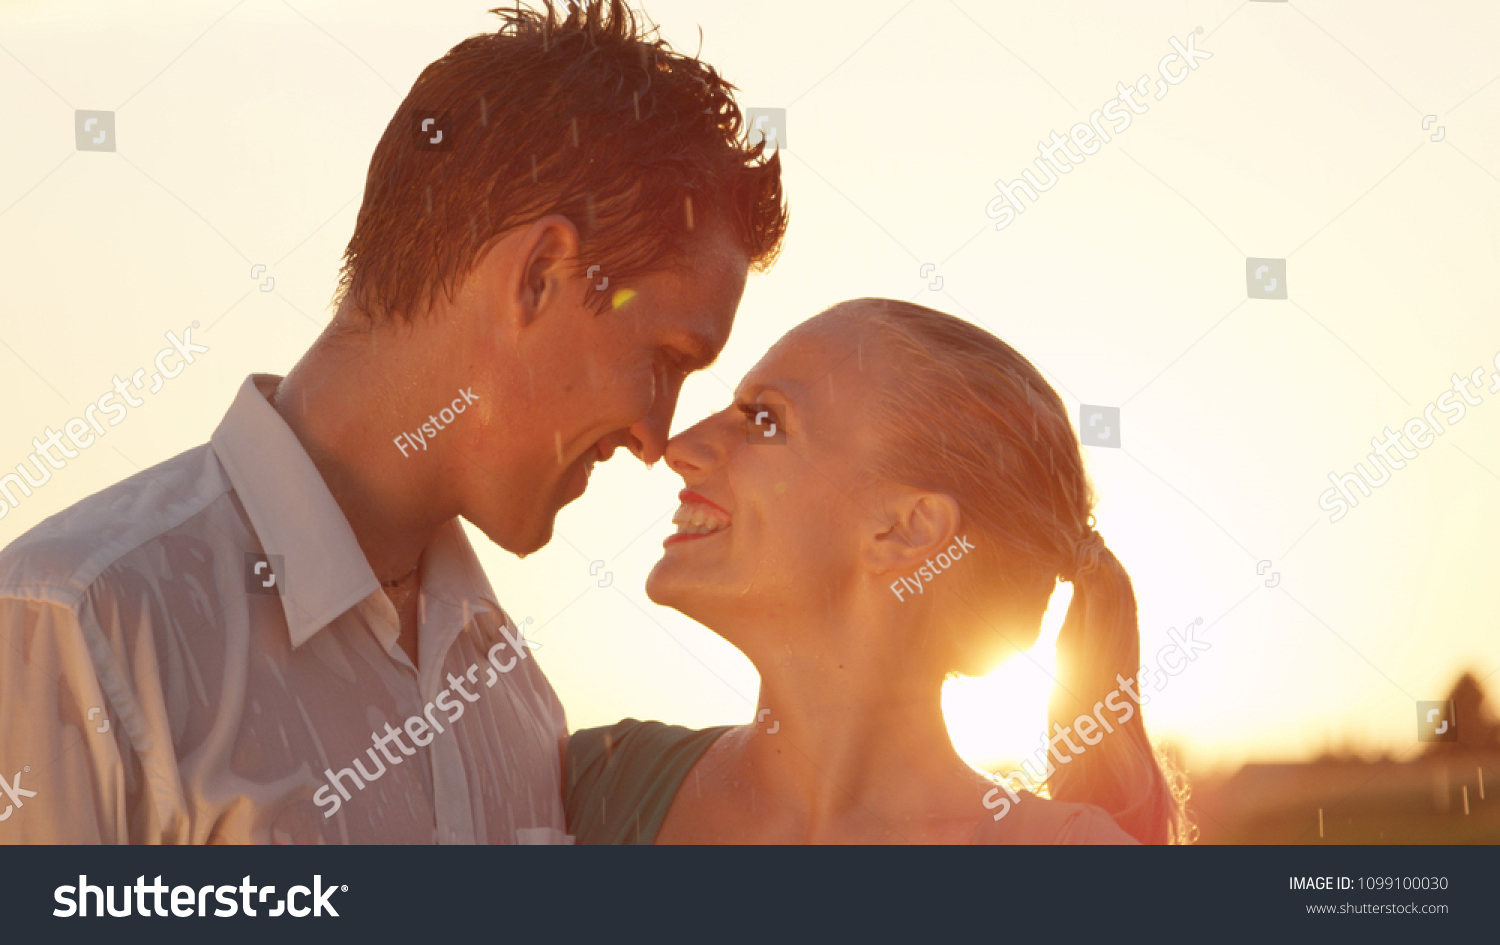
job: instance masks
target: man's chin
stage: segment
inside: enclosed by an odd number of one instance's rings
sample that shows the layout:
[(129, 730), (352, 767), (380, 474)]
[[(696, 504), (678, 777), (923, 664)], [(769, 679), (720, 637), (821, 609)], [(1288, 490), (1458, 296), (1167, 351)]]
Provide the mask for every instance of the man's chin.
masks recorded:
[(512, 554), (523, 558), (544, 548), (553, 537), (556, 512), (542, 520), (521, 524), (509, 523), (502, 527), (493, 527), (470, 520), (490, 541)]

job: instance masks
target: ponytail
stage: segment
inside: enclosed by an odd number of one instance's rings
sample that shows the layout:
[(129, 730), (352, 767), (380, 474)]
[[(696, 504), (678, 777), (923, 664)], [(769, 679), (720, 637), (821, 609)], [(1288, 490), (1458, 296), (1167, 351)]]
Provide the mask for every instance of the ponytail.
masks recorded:
[[(1075, 592), (1057, 642), (1058, 681), (1049, 710), (1049, 739), (1087, 714), (1096, 720), (1082, 746), (1057, 764), (1042, 755), (1048, 772), (1027, 777), (1033, 784), (1045, 779), (1052, 799), (1099, 806), (1141, 843), (1191, 842), (1183, 807), (1186, 791), (1182, 777), (1151, 746), (1141, 719), (1136, 680), (1140, 664), (1136, 601), (1129, 576), (1092, 527), (1093, 498), (1079, 443), (1062, 400), (1032, 364), (1003, 341), (969, 322), (908, 302), (868, 299), (846, 304), (868, 306), (903, 383), (886, 385), (877, 402), (889, 447), (872, 471), (882, 478), (942, 491), (957, 499), (966, 521), (985, 537), (990, 579), (983, 605), (1010, 624), (1038, 627), (1059, 576), (1073, 584)], [(972, 632), (994, 633), (988, 621), (978, 621)]]
[(1049, 738), (1088, 715), (1095, 720), (1090, 732), (1100, 730), (1095, 744), (1073, 754), (1067, 764), (1058, 764), (1046, 784), (1054, 800), (1091, 804), (1106, 810), (1121, 828), (1144, 844), (1187, 843), (1188, 827), (1182, 809), (1182, 781), (1172, 765), (1152, 748), (1143, 725), (1136, 679), (1140, 659), (1136, 601), (1129, 575), (1092, 529), (1075, 547), (1074, 561), (1061, 576), (1073, 584), (1074, 593), (1057, 640), (1057, 683), (1049, 708)]

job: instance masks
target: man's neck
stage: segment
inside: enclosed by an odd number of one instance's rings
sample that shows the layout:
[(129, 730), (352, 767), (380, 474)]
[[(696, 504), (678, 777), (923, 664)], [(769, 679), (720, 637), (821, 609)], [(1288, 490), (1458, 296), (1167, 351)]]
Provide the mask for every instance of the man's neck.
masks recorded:
[(391, 444), (391, 431), (401, 429), (400, 398), (390, 390), (404, 385), (380, 383), (388, 379), (424, 376), (405, 361), (412, 348), (389, 338), (377, 338), (378, 331), (361, 335), (339, 334), (331, 325), (278, 385), (271, 402), (303, 446), (345, 516), (376, 577), (383, 582), (398, 579), (412, 570), (439, 527), (457, 515), (457, 508), (436, 473), (442, 460), (429, 452), (427, 463), (414, 463)]

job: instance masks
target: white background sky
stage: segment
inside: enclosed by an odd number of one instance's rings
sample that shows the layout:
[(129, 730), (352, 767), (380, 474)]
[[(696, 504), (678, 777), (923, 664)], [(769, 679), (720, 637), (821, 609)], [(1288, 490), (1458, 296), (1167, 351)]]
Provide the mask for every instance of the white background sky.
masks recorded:
[[(862, 296), (909, 298), (980, 322), (1033, 359), (1069, 402), (1122, 406), (1123, 448), (1089, 450), (1100, 495), (1099, 528), (1136, 580), (1145, 653), (1200, 615), (1212, 647), (1151, 702), (1146, 721), (1200, 766), (1309, 755), (1330, 746), (1405, 753), (1415, 744), (1414, 699), (1441, 699), (1464, 668), (1500, 687), (1500, 394), (1494, 394), (1338, 524), (1316, 505), (1330, 471), (1349, 472), (1384, 426), (1398, 427), (1500, 349), (1500, 7), (1490, 3), (1204, 2), (1033, 4), (938, 0), (731, 4), (655, 0), (647, 9), (677, 49), (701, 53), (742, 90), (741, 106), (787, 108), (785, 179), (792, 220), (781, 262), (749, 285), (725, 356), (683, 391), (677, 429), (723, 407), (735, 382), (786, 329), (838, 300)], [(194, 320), (207, 353), (0, 521), (0, 545), (90, 493), (206, 440), (247, 373), (285, 373), (322, 327), (374, 144), (419, 70), (466, 36), (495, 28), (482, 3), (283, 0), (2, 2), (0, 33), (0, 468), (22, 462), (45, 426), (60, 427)], [(757, 689), (753, 667), (705, 629), (646, 600), (641, 586), (660, 549), (679, 482), (662, 464), (650, 473), (621, 452), (561, 516), (552, 545), (520, 562), (470, 530), (503, 604), (528, 630), (576, 729), (632, 715), (700, 726), (748, 719)], [(1051, 130), (1065, 131), (1143, 75), (1196, 27), (1208, 60), (1000, 233), (983, 213), (998, 178), (1015, 179)], [(999, 752), (1000, 715), (1040, 720), (1043, 677), (1027, 663), (954, 711), (962, 748), (976, 757)], [(1246, 300), (1245, 257), (1286, 257), (1289, 300)], [(74, 110), (116, 111), (117, 153), (75, 151)], [(257, 292), (252, 265), (266, 264), (275, 290)], [(1267, 558), (1280, 583), (1269, 589), (1255, 567)], [(918, 272), (933, 262), (941, 290)]]

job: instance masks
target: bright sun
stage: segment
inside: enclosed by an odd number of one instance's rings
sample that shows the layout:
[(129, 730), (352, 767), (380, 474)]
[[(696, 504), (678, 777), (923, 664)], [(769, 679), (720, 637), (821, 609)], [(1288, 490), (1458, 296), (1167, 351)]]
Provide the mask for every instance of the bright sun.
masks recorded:
[(969, 763), (986, 771), (1008, 770), (1034, 754), (1046, 729), (1047, 705), (1054, 684), (1056, 639), (1072, 595), (1072, 585), (1062, 583), (1052, 597), (1037, 642), (1029, 651), (1015, 654), (984, 677), (960, 677), (948, 680), (943, 689), (943, 706), (949, 732), (957, 752)]

